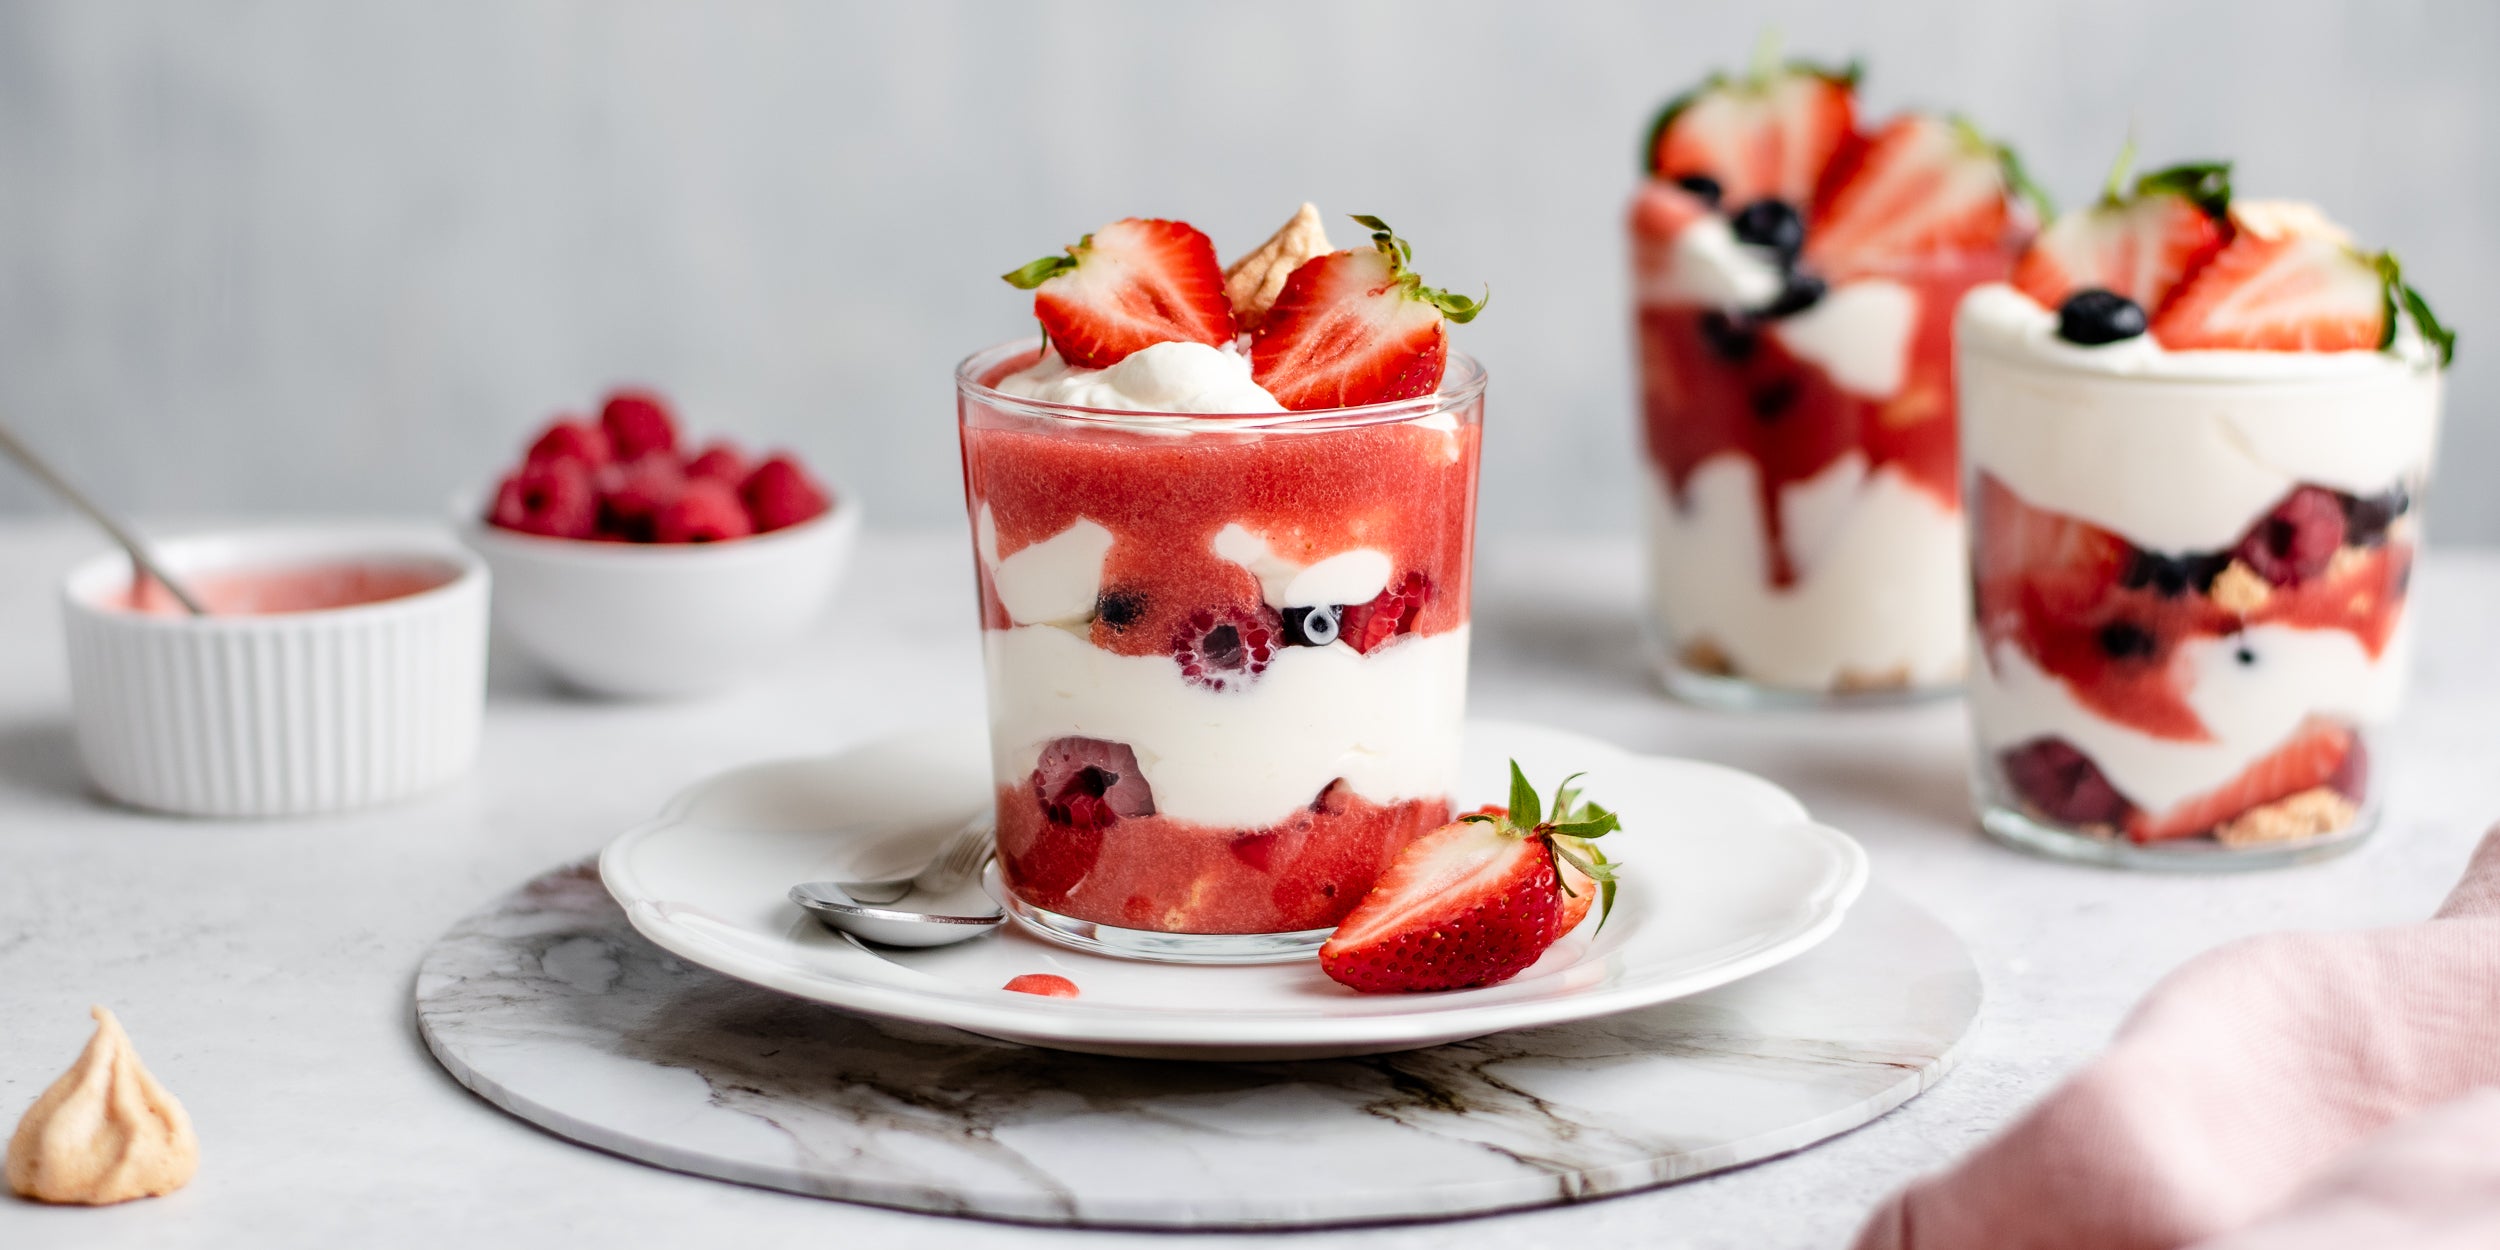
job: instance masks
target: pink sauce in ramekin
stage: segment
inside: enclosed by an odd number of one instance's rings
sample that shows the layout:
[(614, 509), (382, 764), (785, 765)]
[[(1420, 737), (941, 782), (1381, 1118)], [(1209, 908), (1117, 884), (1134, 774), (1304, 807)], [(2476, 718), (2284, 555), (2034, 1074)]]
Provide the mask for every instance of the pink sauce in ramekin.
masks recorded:
[[(247, 568), (176, 574), (210, 616), (263, 616), (346, 608), (405, 598), (449, 584), (461, 571), (450, 563), (410, 560), (389, 562), (340, 561), (289, 567)], [(100, 600), (99, 607), (154, 616), (187, 616), (187, 611), (159, 582), (145, 578)]]

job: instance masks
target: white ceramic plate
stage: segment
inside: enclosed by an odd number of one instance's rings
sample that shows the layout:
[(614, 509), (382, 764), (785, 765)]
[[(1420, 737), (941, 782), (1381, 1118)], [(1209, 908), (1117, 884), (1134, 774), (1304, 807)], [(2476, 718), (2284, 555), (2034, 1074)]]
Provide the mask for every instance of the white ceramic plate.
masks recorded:
[[(1496, 986), (1430, 995), (1359, 995), (1328, 980), (1313, 961), (1222, 968), (1151, 963), (1078, 953), (1006, 926), (995, 936), (931, 951), (871, 949), (825, 930), (783, 896), (797, 881), (898, 875), (990, 803), (987, 742), (979, 725), (892, 737), (833, 756), (755, 765), (698, 784), (603, 850), (600, 874), (637, 930), (670, 953), (738, 979), (859, 1012), (956, 1028), (1031, 1045), (1117, 1055), (1217, 1059), (1297, 1058), (1395, 1051), (1629, 1010), (1701, 992), (1779, 964), (1810, 949), (1836, 929), (1868, 878), (1866, 855), (1849, 836), (1813, 822), (1792, 795), (1759, 778), (1714, 764), (1634, 755), (1592, 739), (1531, 725), (1477, 721), (1469, 724), (1460, 808), (1503, 798), (1509, 758), (1545, 784), (1582, 770), (1587, 797), (1621, 813), (1624, 828), (1605, 847), (1625, 868), (1618, 904), (1601, 933), (1586, 923), (1520, 976)], [(1081, 988), (1074, 1000), (1003, 991), (1010, 976), (1056, 971)]]

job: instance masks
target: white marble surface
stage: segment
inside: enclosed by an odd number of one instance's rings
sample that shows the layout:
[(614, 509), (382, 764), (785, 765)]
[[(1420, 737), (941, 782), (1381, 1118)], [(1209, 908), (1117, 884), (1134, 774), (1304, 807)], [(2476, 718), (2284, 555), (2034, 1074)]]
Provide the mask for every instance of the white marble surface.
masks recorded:
[[(1139, 1245), (1146, 1236), (1006, 1226), (840, 1205), (661, 1172), (561, 1142), (470, 1096), (428, 1058), (407, 1007), (420, 954), (460, 917), (546, 868), (589, 852), (691, 779), (749, 759), (827, 749), (898, 725), (974, 713), (980, 698), (966, 541), (872, 535), (823, 642), (772, 683), (713, 703), (617, 707), (553, 697), (518, 672), (499, 679), (481, 768), (458, 788), (397, 809), (312, 821), (230, 825), (169, 822), (99, 805), (82, 790), (69, 740), (52, 579), (95, 544), (63, 523), (0, 525), (0, 903), (0, 1112), (22, 1108), (83, 1044), (91, 1000), (117, 1009), (147, 1060), (193, 1111), (206, 1152), (198, 1181), (173, 1197), (104, 1211), (38, 1209), (0, 1199), (0, 1245), (21, 1248), (257, 1245), (263, 1247), (622, 1244), (812, 1241), (900, 1250)], [(1636, 561), (1631, 544), (1516, 543), (1489, 532), (1480, 571), (1476, 712), (1574, 727), (1642, 751), (1714, 757), (1776, 779), (1869, 846), (1877, 879), (1937, 912), (1976, 952), (1989, 996), (1960, 1068), (1933, 1090), (1879, 1121), (1801, 1154), (1661, 1190), (1467, 1223), (1198, 1238), (1227, 1250), (1289, 1244), (1404, 1250), (1467, 1241), (1519, 1250), (1601, 1244), (1739, 1249), (1840, 1244), (1882, 1192), (1964, 1150), (2093, 1052), (2144, 988), (2188, 956), (2245, 933), (2400, 922), (2431, 909), (2500, 805), (2489, 745), (2500, 735), (2500, 558), (2435, 552), (2416, 581), (2424, 642), (2415, 700), (2384, 756), (2394, 796), (2385, 833), (2346, 859), (2259, 876), (2144, 877), (2035, 860), (1983, 841), (1964, 812), (1960, 710), (1951, 704), (1839, 717), (1737, 718), (1664, 704), (1635, 660)]]
[(1393, 1054), (1288, 1062), (1155, 1062), (1026, 1048), (940, 1027), (847, 1014), (729, 979), (670, 955), (638, 935), (586, 862), (550, 871), (465, 918), (424, 956), (415, 990), (419, 1030), (445, 1067), (488, 1100), (568, 1138), (678, 1170), (789, 1191), (918, 1210), (1090, 1227), (1287, 1228), (1527, 1208), (1601, 1197), (1718, 1171), (1807, 1146), (1899, 1106), (1949, 1071), (1980, 1004), (1980, 982), (1965, 948), (1939, 921), (1885, 889), (1870, 893), (1826, 944), (1792, 962), (1732, 985), (1652, 1008)]

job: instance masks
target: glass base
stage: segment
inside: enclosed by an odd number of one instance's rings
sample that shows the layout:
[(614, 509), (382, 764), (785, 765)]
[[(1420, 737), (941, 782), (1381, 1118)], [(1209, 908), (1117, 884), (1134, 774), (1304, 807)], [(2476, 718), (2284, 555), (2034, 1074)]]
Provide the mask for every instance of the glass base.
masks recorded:
[(1759, 711), (1895, 707), (1921, 704), (1958, 696), (1963, 690), (1959, 683), (1941, 685), (1811, 689), (1765, 685), (1740, 676), (1694, 669), (1683, 664), (1666, 648), (1653, 641), (1649, 645), (1651, 665), (1668, 694), (1681, 701), (1705, 708), (1736, 711)]
[(1127, 929), (1069, 917), (1032, 906), (1001, 890), (1004, 907), (1010, 916), (1026, 930), (1053, 943), (1096, 954), (1161, 962), (1213, 965), (1240, 965), (1290, 962), (1311, 957), (1335, 930), (1326, 928), (1293, 932), (1250, 934), (1193, 934)]
[(1975, 802), (1980, 827), (1996, 840), (2027, 851), (2074, 862), (2129, 869), (2184, 872), (2225, 872), (2272, 868), (2331, 859), (2352, 850), (2375, 831), (2379, 819), (2375, 807), (2365, 807), (2345, 829), (2316, 837), (2275, 844), (2228, 846), (2208, 838), (2184, 838), (2146, 844), (2135, 843), (2122, 836), (2093, 833), (2050, 823), (1982, 796)]

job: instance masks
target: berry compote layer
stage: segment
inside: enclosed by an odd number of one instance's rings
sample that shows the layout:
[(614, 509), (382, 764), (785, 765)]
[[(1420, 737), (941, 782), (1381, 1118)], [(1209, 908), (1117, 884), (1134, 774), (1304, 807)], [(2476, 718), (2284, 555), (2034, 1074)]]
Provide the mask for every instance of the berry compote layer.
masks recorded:
[[(1649, 173), (1630, 210), (1640, 396), (1652, 487), (1647, 508), (1653, 628), (1675, 675), (1736, 678), (1748, 689), (1814, 696), (1945, 687), (1960, 679), (1967, 657), (1967, 589), (1951, 375), (1953, 306), (1973, 286), (2007, 277), (2029, 225), (2005, 152), (1955, 121), (1912, 115), (1862, 129), (1854, 109), (1855, 74), (1792, 63), (1714, 80), (1670, 105), (1656, 125)], [(1676, 680), (1677, 689), (1697, 692), (1713, 683)]]
[(1035, 361), (1029, 344), (967, 361), (960, 408), (967, 499), (976, 535), (1003, 882), (1024, 903), (1073, 920), (1170, 933), (1257, 934), (1323, 929), (1337, 924), (1401, 847), (1448, 820), (1466, 685), (1469, 568), (1480, 431), (1482, 372), (1455, 355), (1438, 395), (1365, 409), (1215, 418), (1089, 411), (1001, 394), (996, 385)]
[(1971, 489), (1976, 634), (1984, 654), (1970, 681), (1982, 800), (2059, 830), (2148, 844), (2193, 838), (2237, 848), (2295, 844), (2356, 828), (2373, 805), (2370, 732), (2393, 713), (2405, 676), (2410, 629), (2406, 598), (2418, 540), (2413, 505), (2429, 475), (2441, 394), (2439, 367), (2418, 351), (2167, 351), (2149, 335), (2099, 348), (2058, 339), (2055, 314), (2006, 286), (1974, 292), (1961, 311), (1961, 396)]
[(1846, 283), (1809, 311), (1778, 320), (1693, 303), (1643, 302), (1637, 322), (1645, 435), (1652, 468), (1648, 530), (1655, 625), (1684, 667), (1807, 692), (1927, 687), (1958, 681), (1965, 663), (1965, 584), (1949, 341), (1952, 306), (1968, 288), (2006, 275), (2007, 257), (1994, 253)]

